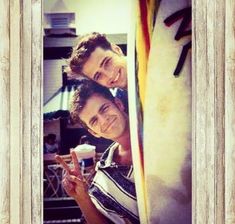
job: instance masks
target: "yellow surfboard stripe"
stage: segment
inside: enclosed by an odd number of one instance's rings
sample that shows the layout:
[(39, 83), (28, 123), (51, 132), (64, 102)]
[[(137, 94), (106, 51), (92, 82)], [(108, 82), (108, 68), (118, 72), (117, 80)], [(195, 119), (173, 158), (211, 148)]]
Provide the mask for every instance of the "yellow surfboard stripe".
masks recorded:
[(138, 62), (138, 76), (137, 74), (138, 80), (140, 98), (142, 106), (144, 105), (145, 93), (146, 86), (147, 68), (149, 52), (153, 27), (154, 17), (154, 13), (156, 12), (159, 5), (159, 1), (149, 0), (139, 0), (138, 9), (137, 21), (136, 38), (137, 64)]

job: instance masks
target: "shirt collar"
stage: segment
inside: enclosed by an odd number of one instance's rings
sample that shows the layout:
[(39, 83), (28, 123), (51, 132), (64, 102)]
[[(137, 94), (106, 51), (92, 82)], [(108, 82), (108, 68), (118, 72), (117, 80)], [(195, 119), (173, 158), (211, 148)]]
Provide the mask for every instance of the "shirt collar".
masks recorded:
[(119, 144), (120, 143), (115, 142), (109, 146), (106, 150), (101, 157), (99, 162), (97, 162), (96, 169), (101, 168), (105, 168), (115, 165), (115, 162), (113, 160), (114, 153), (117, 148), (118, 148)]

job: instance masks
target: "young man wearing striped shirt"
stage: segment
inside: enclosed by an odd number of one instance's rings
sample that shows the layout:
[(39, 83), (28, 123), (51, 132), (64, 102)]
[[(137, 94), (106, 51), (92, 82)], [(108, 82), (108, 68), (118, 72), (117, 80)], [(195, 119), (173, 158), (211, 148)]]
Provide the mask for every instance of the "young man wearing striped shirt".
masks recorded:
[(95, 137), (102, 137), (113, 140), (114, 144), (109, 147), (104, 153), (100, 160), (97, 164), (95, 177), (89, 186), (84, 182), (81, 174), (75, 153), (72, 153), (74, 168), (73, 170), (66, 165), (59, 156), (57, 159), (67, 171), (67, 175), (63, 178), (63, 185), (68, 194), (75, 199), (82, 211), (87, 222), (91, 224), (100, 223), (115, 223), (119, 224), (126, 223), (139, 223), (138, 211), (136, 197), (135, 187), (133, 175), (130, 137), (128, 116), (124, 111), (124, 107), (122, 103), (119, 99), (114, 98), (108, 89), (91, 81), (85, 80), (81, 86), (77, 90), (74, 95), (71, 111), (71, 117), (74, 122), (79, 122), (91, 132)]

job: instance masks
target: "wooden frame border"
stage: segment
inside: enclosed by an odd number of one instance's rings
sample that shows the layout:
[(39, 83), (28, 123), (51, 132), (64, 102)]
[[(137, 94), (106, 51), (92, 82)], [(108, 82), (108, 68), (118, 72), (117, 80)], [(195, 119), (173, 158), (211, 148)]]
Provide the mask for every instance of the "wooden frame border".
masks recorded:
[(41, 148), (42, 124), (42, 81), (41, 77), (42, 69), (42, 2), (39, 0), (15, 0), (7, 1), (0, 2), (1, 15), (0, 16), (2, 21), (0, 29), (1, 35), (0, 62), (2, 70), (1, 87), (1, 104), (0, 108), (1, 118), (1, 135), (0, 139), (1, 149), (0, 162), (1, 166), (0, 177), (1, 182), (0, 187), (1, 202), (0, 203), (0, 223), (35, 223), (43, 223), (42, 212), (42, 173), (42, 152)]
[[(193, 213), (193, 223), (223, 223), (230, 224), (235, 223), (235, 164), (235, 85), (235, 33), (234, 29), (235, 23), (235, 2), (231, 0), (193, 0), (192, 4), (193, 8), (193, 70), (192, 74), (193, 86)], [(0, 114), (0, 142), (1, 146), (0, 161), (0, 193), (1, 197), (0, 204), (0, 223), (16, 223), (38, 224), (42, 223), (42, 153), (40, 149), (42, 145), (42, 78), (42, 2), (38, 0), (8, 0), (0, 2), (1, 16), (0, 33), (1, 37), (0, 58), (1, 72), (0, 87), (1, 97)]]

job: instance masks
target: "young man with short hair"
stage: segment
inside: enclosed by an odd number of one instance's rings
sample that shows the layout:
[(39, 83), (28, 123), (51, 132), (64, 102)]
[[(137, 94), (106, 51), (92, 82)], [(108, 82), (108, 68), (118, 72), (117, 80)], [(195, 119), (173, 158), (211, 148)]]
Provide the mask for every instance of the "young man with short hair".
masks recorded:
[(72, 154), (73, 161), (75, 169), (71, 170), (58, 155), (57, 159), (67, 171), (68, 175), (64, 178), (63, 183), (64, 188), (70, 196), (75, 198), (85, 217), (87, 222), (92, 224), (99, 223), (110, 223), (110, 219), (114, 223), (139, 223), (138, 211), (133, 173), (128, 115), (124, 112), (124, 107), (122, 103), (119, 99), (113, 97), (108, 89), (92, 81), (84, 80), (83, 84), (75, 91), (71, 109), (71, 117), (74, 122), (80, 122), (83, 126), (87, 128), (90, 133), (97, 137), (102, 137), (113, 140), (115, 143), (108, 148), (104, 153), (97, 165), (95, 177), (89, 187), (83, 182), (83, 178), (79, 170), (79, 166), (77, 161), (76, 154)]
[(89, 34), (81, 36), (76, 47), (74, 48), (70, 58), (68, 61), (70, 73), (74, 75), (83, 75), (92, 80), (108, 88), (112, 88), (119, 87), (117, 88), (127, 89), (127, 65), (126, 58), (123, 53), (120, 47), (115, 44), (109, 42), (104, 34), (94, 32)]

